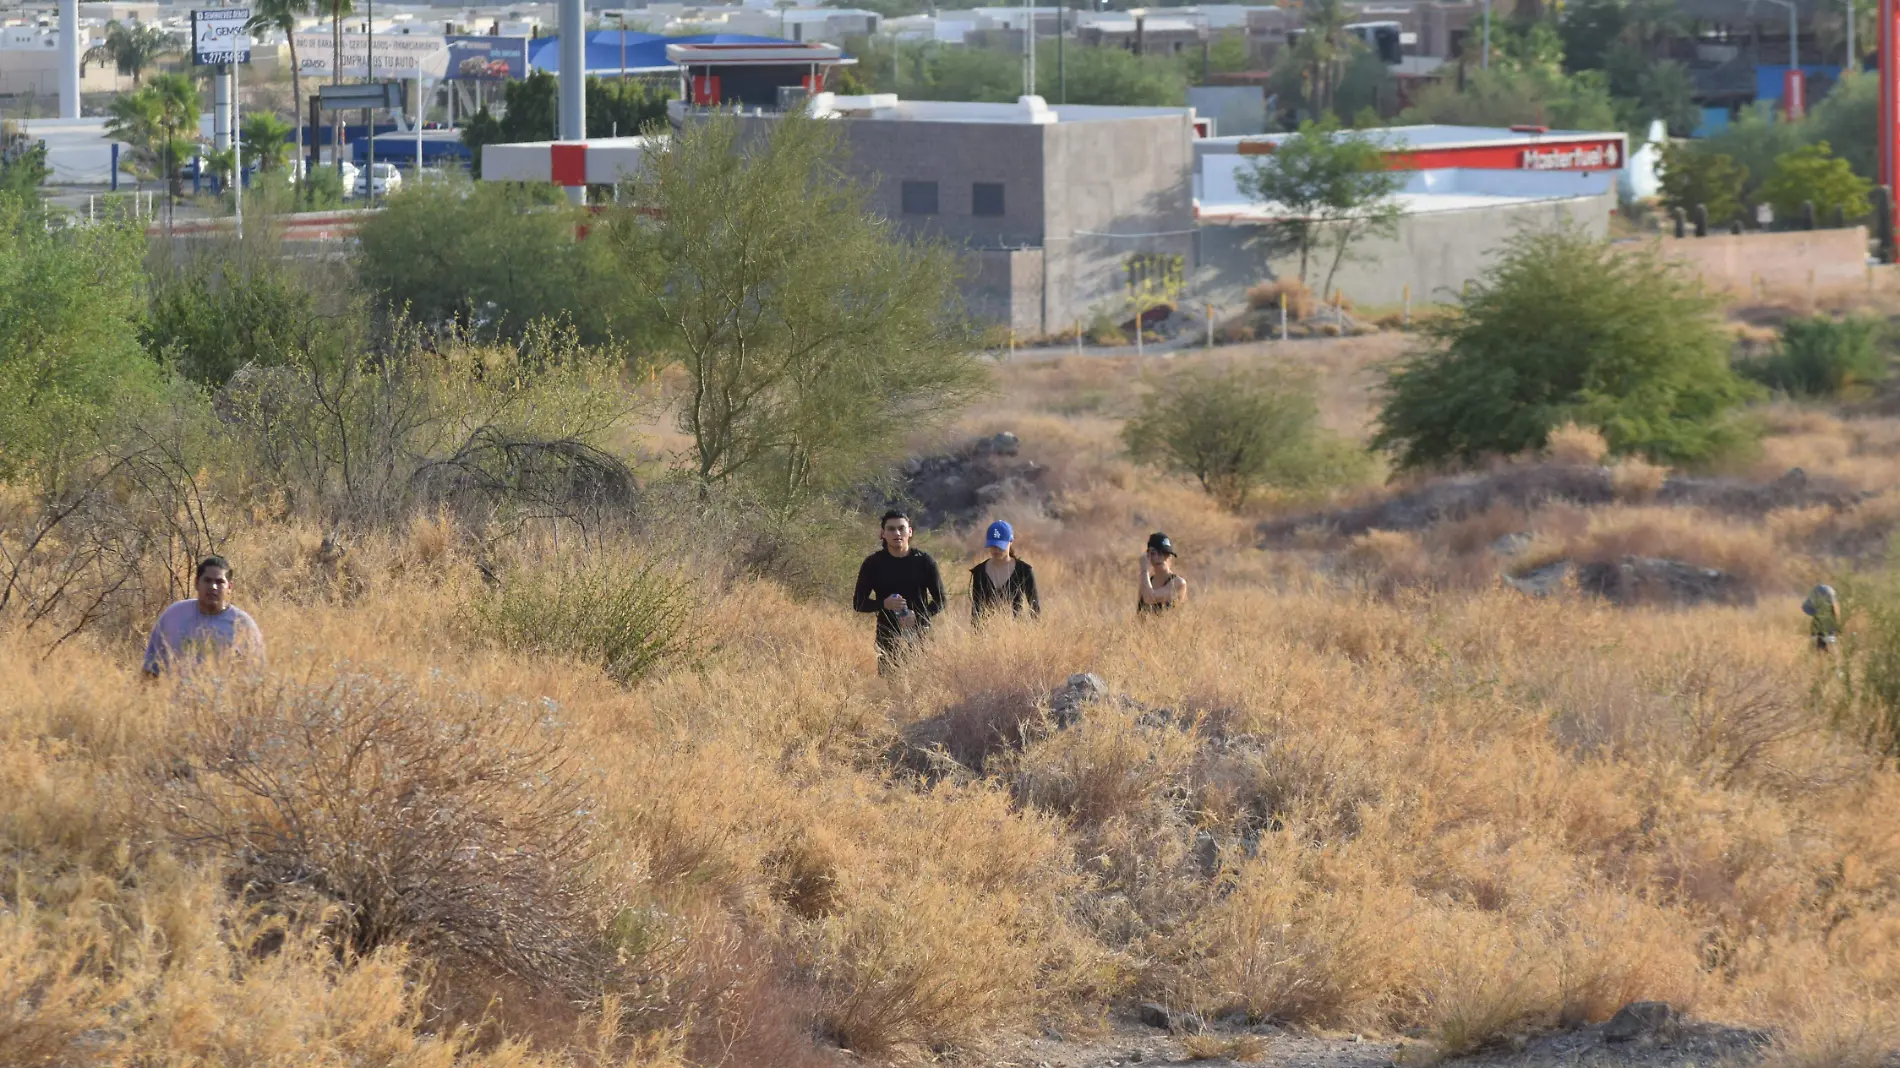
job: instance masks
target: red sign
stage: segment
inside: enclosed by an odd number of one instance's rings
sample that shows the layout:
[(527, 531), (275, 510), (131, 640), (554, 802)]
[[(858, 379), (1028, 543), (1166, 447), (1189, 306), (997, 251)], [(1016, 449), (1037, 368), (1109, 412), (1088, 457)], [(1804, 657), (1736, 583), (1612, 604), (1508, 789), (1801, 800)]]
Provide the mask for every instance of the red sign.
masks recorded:
[(1456, 168), (1510, 170), (1565, 171), (1591, 171), (1620, 169), (1624, 163), (1621, 139), (1594, 139), (1590, 140), (1519, 143), (1456, 148), (1429, 148), (1390, 154), (1391, 169), (1424, 170)]
[[(1478, 169), (1509, 170), (1568, 171), (1584, 172), (1621, 169), (1625, 162), (1622, 138), (1591, 138), (1570, 140), (1506, 142), (1490, 144), (1404, 150), (1387, 153), (1388, 167), (1394, 170)], [(1237, 150), (1242, 155), (1265, 154), (1272, 152), (1272, 143), (1242, 141)]]
[(1783, 99), (1786, 117), (1792, 120), (1802, 118), (1805, 113), (1805, 77), (1803, 72), (1797, 69), (1790, 69), (1784, 73)]

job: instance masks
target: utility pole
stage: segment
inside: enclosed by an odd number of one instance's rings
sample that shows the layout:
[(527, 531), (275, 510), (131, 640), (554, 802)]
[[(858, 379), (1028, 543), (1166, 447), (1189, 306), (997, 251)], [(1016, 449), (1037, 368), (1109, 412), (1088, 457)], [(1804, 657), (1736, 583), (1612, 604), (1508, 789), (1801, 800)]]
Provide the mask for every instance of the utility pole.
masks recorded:
[(1488, 70), (1490, 47), (1491, 13), (1491, 0), (1485, 0), (1483, 12), (1483, 20), (1481, 62), (1481, 69)]
[[(366, 111), (367, 149), (366, 167), (362, 173), (362, 179), (365, 184), (365, 205), (374, 205), (375, 150), (374, 111)], [(366, 29), (367, 33), (366, 58), (367, 81), (372, 85), (378, 82), (377, 72), (374, 66), (374, 15), (373, 0), (366, 0)]]
[[(559, 50), (558, 99), (559, 139), (566, 141), (583, 141), (586, 137), (585, 104), (585, 14), (583, 0), (559, 0)], [(569, 199), (575, 204), (585, 204), (586, 186), (568, 188)]]
[(1064, 39), (1066, 35), (1067, 14), (1069, 9), (1067, 0), (1058, 0), (1058, 26), (1057, 45), (1058, 81), (1058, 103), (1066, 104), (1066, 71), (1064, 61)]

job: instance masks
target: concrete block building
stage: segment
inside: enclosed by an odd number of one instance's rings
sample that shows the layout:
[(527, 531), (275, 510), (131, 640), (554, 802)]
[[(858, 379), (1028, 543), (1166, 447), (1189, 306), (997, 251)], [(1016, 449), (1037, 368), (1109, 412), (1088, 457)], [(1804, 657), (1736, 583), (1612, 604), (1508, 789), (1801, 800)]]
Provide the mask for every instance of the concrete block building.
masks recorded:
[[(811, 100), (817, 114), (842, 123), (847, 171), (869, 188), (872, 208), (908, 233), (943, 240), (961, 251), (966, 264), (965, 299), (972, 314), (1031, 336), (1054, 333), (1102, 314), (1122, 316), (1130, 277), (1162, 265), (1191, 270), (1194, 249), (1193, 114), (1188, 108), (1050, 106), (1037, 96), (1009, 104), (907, 101), (892, 95), (849, 97), (820, 94)], [(774, 123), (776, 116), (768, 112), (746, 115), (747, 123)], [(675, 114), (684, 120), (688, 109), (676, 105)]]

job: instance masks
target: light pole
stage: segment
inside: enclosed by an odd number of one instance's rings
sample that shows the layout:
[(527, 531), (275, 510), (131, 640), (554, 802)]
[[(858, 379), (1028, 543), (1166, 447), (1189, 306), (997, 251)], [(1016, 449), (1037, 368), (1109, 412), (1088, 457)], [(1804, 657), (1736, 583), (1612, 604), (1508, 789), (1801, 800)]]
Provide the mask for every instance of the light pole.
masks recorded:
[(1859, 67), (1856, 45), (1856, 26), (1857, 16), (1854, 0), (1846, 0), (1847, 14), (1846, 42), (1847, 52), (1847, 61), (1845, 65), (1847, 70), (1858, 71)]
[(616, 17), (619, 23), (620, 31), (620, 77), (623, 83), (627, 73), (626, 64), (626, 45), (625, 36), (626, 30), (624, 10), (616, 12)]
[(1488, 66), (1490, 47), (1491, 11), (1491, 0), (1485, 0), (1483, 12), (1483, 21), (1481, 55), (1481, 69), (1488, 70)]

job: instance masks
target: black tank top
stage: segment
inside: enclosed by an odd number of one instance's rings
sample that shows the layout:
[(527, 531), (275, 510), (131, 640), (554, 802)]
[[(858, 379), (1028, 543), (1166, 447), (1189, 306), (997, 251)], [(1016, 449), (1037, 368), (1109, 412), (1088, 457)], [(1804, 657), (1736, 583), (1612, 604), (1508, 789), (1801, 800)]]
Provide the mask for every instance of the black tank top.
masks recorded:
[[(1138, 593), (1137, 609), (1138, 615), (1159, 613), (1173, 608), (1175, 602), (1171, 599), (1167, 601), (1150, 604), (1141, 599)], [(1175, 578), (1171, 577), (1165, 588), (1171, 588)]]

